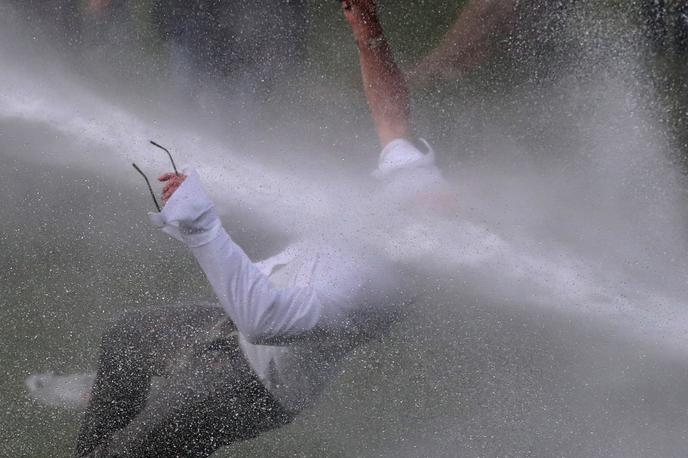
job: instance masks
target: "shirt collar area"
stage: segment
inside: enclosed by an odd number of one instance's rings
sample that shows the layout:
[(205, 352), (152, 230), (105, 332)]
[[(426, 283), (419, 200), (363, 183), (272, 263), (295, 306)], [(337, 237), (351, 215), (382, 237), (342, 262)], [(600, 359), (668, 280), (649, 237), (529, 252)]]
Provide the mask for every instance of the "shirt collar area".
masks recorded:
[(419, 139), (422, 145), (427, 149), (426, 153), (421, 152), (413, 143), (406, 139), (400, 138), (394, 140), (386, 145), (381, 152), (378, 164), (378, 168), (373, 172), (373, 176), (379, 179), (383, 179), (398, 170), (420, 167), (430, 167), (435, 165), (435, 154), (433, 149), (427, 141), (423, 139)]

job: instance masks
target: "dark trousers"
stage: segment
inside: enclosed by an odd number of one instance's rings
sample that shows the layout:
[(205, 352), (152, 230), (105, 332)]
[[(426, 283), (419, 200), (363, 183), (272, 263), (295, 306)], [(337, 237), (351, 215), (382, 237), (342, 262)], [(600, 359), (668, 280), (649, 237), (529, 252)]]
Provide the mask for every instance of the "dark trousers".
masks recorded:
[[(255, 437), (261, 432), (289, 423), (294, 417), (284, 410), (263, 386), (245, 359), (239, 347), (233, 324), (226, 318), (222, 309), (211, 306), (169, 306), (127, 313), (106, 332), (102, 339), (100, 361), (92, 393), (77, 440), (75, 456), (170, 457), (206, 457), (219, 448), (232, 442)], [(151, 383), (154, 376), (162, 377), (151, 390)]]

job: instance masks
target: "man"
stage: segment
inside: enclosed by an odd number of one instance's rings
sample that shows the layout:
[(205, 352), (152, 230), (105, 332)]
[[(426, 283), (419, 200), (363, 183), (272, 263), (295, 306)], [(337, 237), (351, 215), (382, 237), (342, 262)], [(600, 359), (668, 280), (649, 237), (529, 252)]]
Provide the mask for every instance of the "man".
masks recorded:
[[(150, 215), (155, 225), (187, 244), (206, 275), (224, 309), (209, 306), (175, 307), (146, 310), (124, 316), (103, 338), (99, 370), (77, 442), (76, 456), (207, 456), (220, 447), (290, 422), (296, 414), (316, 401), (325, 384), (336, 374), (338, 361), (356, 346), (381, 335), (392, 325), (409, 297), (393, 264), (369, 248), (321, 234), (291, 246), (281, 254), (254, 265), (226, 233), (195, 172), (186, 175), (166, 174), (159, 178), (166, 183), (162, 195), (166, 204), (161, 213)], [(408, 91), (385, 38), (376, 13), (375, 0), (344, 0), (344, 15), (350, 24), (359, 49), (364, 88), (383, 150), (376, 174), (389, 190), (402, 179), (404, 190), (424, 191), (442, 182), (431, 155), (422, 153), (407, 140), (411, 135)], [(152, 375), (166, 376), (163, 386), (149, 395)]]
[(251, 69), (255, 79), (282, 76), (284, 68), (302, 61), (303, 48), (305, 44), (306, 9), (304, 0), (257, 0), (250, 2), (219, 2), (212, 0), (150, 0), (152, 19), (162, 39), (184, 49), (193, 65), (202, 65), (214, 77)]
[[(306, 30), (306, 8), (304, 0), (254, 0), (250, 2), (206, 0), (89, 0), (84, 3), (83, 27), (93, 46), (101, 47), (116, 44), (121, 48), (126, 45), (127, 55), (138, 49), (163, 55), (174, 86), (179, 92), (178, 96), (193, 98), (200, 102), (203, 94), (215, 88), (221, 88), (224, 95), (238, 96), (266, 94), (275, 83), (286, 76), (294, 73), (304, 60), (307, 37)], [(111, 57), (114, 50), (110, 49), (105, 54)], [(213, 99), (203, 98), (208, 104)]]

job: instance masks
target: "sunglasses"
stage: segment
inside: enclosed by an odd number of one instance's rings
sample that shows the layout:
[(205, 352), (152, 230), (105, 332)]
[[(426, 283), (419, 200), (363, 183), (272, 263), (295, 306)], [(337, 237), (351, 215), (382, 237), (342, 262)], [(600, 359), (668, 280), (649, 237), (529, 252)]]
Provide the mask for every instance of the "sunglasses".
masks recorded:
[[(132, 165), (137, 172), (143, 177), (145, 181), (156, 208), (159, 213), (161, 209), (152, 187), (148, 178), (142, 170), (134, 163)], [(166, 152), (172, 165), (174, 171), (177, 176), (180, 176), (173, 158), (169, 150), (154, 141), (150, 140), (150, 144)]]

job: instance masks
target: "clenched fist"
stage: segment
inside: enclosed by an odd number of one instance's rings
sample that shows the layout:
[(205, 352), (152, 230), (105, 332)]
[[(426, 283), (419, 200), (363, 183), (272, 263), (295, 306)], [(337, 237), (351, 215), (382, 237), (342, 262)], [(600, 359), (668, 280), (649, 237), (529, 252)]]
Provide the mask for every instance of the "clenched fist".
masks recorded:
[(163, 202), (167, 202), (187, 177), (182, 174), (177, 175), (177, 174), (173, 172), (169, 172), (162, 175), (157, 179), (162, 182), (166, 182), (162, 192), (162, 198)]

